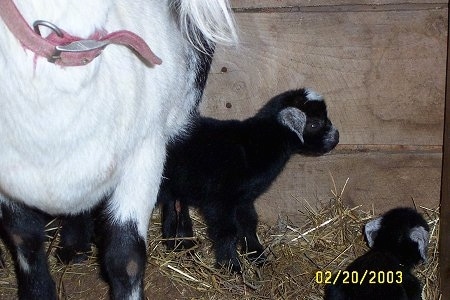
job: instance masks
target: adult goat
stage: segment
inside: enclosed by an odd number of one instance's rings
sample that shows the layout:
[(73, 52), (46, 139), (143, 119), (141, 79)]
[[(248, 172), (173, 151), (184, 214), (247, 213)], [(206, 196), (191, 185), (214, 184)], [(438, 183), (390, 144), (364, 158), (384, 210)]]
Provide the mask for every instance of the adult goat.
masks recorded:
[(56, 299), (55, 285), (50, 275), (43, 246), (45, 221), (49, 216), (82, 214), (95, 207), (106, 197), (103, 228), (108, 234), (103, 245), (104, 264), (112, 299), (142, 299), (146, 236), (150, 215), (156, 200), (165, 158), (165, 144), (173, 137), (182, 133), (201, 97), (215, 42), (234, 43), (236, 35), (228, 2), (224, 0), (85, 0), (70, 1), (50, 0), (0, 0), (0, 66), (1, 72), (0, 131), (0, 220), (4, 239), (15, 260), (19, 299)]

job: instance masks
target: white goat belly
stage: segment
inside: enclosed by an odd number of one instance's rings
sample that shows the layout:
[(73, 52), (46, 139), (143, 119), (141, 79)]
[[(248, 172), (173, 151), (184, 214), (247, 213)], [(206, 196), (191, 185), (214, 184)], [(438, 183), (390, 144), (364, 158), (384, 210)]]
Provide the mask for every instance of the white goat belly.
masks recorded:
[[(0, 202), (12, 199), (53, 214), (73, 213), (88, 209), (100, 201), (105, 194), (111, 192), (117, 183), (122, 178), (127, 162), (146, 140), (154, 146), (148, 154), (149, 158), (163, 156), (165, 141), (184, 127), (188, 121), (190, 109), (194, 106), (196, 95), (190, 88), (194, 79), (186, 67), (187, 45), (182, 43), (182, 39), (174, 21), (169, 16), (170, 12), (166, 1), (154, 0), (121, 1), (109, 0), (80, 0), (76, 1), (42, 0), (38, 1), (16, 0), (16, 4), (29, 24), (38, 19), (50, 21), (74, 36), (87, 37), (97, 30), (105, 29), (109, 32), (125, 29), (135, 32), (143, 38), (163, 61), (162, 65), (152, 67), (147, 66), (132, 52), (124, 46), (110, 45), (90, 64), (80, 67), (61, 67), (54, 65), (24, 49), (1, 21), (0, 24), (0, 78)], [(160, 171), (153, 174), (160, 176)]]

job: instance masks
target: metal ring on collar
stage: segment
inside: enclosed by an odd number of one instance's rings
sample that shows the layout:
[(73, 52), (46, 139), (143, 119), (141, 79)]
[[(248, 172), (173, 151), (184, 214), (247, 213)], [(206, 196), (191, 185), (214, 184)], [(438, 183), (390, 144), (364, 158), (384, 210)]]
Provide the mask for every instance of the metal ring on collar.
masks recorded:
[(63, 37), (63, 33), (59, 27), (58, 27), (54, 24), (48, 21), (42, 20), (36, 20), (33, 24), (34, 31), (38, 34), (41, 35), (39, 28), (39, 26), (43, 26), (48, 28), (50, 29), (57, 34), (57, 36), (62, 38)]

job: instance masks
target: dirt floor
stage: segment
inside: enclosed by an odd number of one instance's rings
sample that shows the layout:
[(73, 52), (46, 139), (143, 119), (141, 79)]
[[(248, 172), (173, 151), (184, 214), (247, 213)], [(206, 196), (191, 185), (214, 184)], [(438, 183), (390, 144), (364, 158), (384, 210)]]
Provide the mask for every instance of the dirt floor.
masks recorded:
[[(148, 299), (323, 299), (323, 284), (318, 283), (320, 279), (317, 272), (342, 270), (356, 257), (367, 251), (361, 232), (362, 226), (374, 216), (369, 212), (360, 211), (358, 207), (345, 207), (338, 194), (332, 199), (315, 207), (311, 207), (305, 200), (302, 208), (299, 212), (305, 220), (303, 224), (295, 224), (283, 218), (273, 225), (261, 224), (257, 232), (263, 244), (267, 247), (268, 263), (260, 268), (252, 267), (242, 254), (243, 274), (233, 274), (227, 271), (214, 268), (214, 261), (211, 245), (205, 234), (205, 226), (198, 214), (194, 213), (193, 218), (198, 246), (190, 252), (169, 252), (164, 248), (160, 235), (160, 226), (159, 213), (155, 212), (149, 233), (148, 258), (145, 281), (145, 293)], [(52, 273), (57, 287), (60, 299), (108, 299), (108, 288), (99, 275), (99, 267), (94, 253), (85, 263), (66, 266), (57, 263), (53, 255), (56, 241), (47, 245)], [(415, 271), (424, 286), (424, 300), (439, 300), (437, 246), (439, 223), (438, 209), (416, 208), (424, 214), (430, 225), (431, 233), (428, 264), (417, 267)], [(16, 285), (13, 267), (8, 253), (4, 253), (6, 264), (0, 271), (0, 299), (16, 299)]]

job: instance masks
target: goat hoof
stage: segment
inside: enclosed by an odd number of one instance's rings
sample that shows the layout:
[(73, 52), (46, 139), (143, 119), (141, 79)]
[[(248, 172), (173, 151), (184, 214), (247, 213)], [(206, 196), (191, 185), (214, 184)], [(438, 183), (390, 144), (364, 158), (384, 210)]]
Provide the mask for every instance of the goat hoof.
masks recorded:
[(169, 240), (165, 242), (165, 243), (167, 250), (178, 252), (176, 251), (189, 250), (190, 250), (196, 246), (197, 246), (197, 244), (194, 240), (186, 239), (178, 239), (176, 240)]
[(194, 240), (188, 240), (186, 239), (181, 242), (182, 247), (185, 249), (191, 249), (198, 245), (197, 244)]
[(250, 254), (249, 253), (248, 258), (250, 262), (258, 267), (261, 267), (267, 261), (267, 257), (261, 252), (262, 253), (256, 253)]
[(238, 258), (233, 258), (226, 262), (219, 262), (217, 263), (217, 267), (225, 269), (230, 272), (235, 273), (242, 273), (242, 270), (240, 260), (239, 262)]
[(82, 263), (88, 260), (89, 256), (90, 255), (86, 252), (77, 252), (73, 250), (65, 249), (57, 249), (55, 255), (57, 259), (60, 263), (65, 264), (76, 263), (74, 264)]

